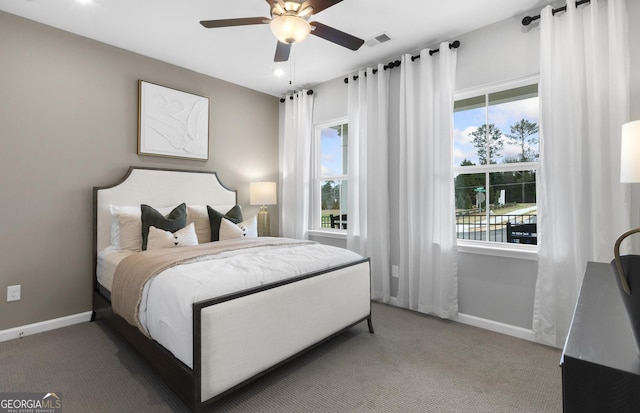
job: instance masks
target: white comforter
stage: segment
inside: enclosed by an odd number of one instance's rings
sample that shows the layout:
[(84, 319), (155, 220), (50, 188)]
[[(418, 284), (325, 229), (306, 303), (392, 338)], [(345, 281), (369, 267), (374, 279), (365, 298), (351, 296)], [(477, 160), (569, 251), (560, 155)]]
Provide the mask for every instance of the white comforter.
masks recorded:
[(192, 322), (192, 303), (220, 296), (343, 264), (361, 259), (360, 255), (345, 249), (315, 243), (311, 244), (260, 247), (222, 253), (224, 258), (179, 265), (163, 271), (145, 285), (139, 311), (141, 323), (145, 326), (152, 338), (172, 352), (174, 356), (190, 367), (193, 365)]

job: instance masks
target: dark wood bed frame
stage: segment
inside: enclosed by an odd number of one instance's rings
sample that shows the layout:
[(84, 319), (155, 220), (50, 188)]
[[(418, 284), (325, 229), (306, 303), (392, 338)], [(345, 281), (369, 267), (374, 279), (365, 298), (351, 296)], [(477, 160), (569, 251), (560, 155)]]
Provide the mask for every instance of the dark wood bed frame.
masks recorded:
[[(116, 184), (102, 187), (93, 187), (94, 214), (94, 258), (93, 262), (94, 270), (93, 309), (91, 321), (95, 321), (99, 317), (124, 338), (192, 411), (197, 412), (225, 396), (338, 335), (348, 329), (366, 320), (369, 332), (374, 334), (371, 312), (365, 317), (335, 333), (311, 345), (305, 349), (251, 377), (239, 384), (205, 401), (201, 401), (201, 358), (202, 354), (201, 343), (201, 312), (204, 308), (311, 278), (321, 276), (339, 269), (370, 262), (369, 258), (319, 271), (212, 299), (193, 303), (193, 370), (183, 363), (156, 341), (149, 339), (113, 311), (108, 292), (98, 283), (96, 274), (97, 264), (97, 194), (99, 190), (114, 187), (125, 181), (134, 169), (156, 169), (131, 167), (123, 179)], [(157, 169), (162, 171), (216, 173), (214, 172), (162, 169)]]

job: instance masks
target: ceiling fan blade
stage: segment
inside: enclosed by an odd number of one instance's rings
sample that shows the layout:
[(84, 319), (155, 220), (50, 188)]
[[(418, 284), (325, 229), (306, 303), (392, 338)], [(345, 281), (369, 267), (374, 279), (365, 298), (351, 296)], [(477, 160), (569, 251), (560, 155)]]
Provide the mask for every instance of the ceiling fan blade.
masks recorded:
[(313, 29), (310, 34), (312, 34), (352, 50), (357, 50), (364, 44), (364, 40), (318, 22), (309, 22)]
[(336, 4), (341, 2), (343, 0), (307, 0), (301, 5), (300, 10), (302, 10), (310, 5), (313, 9), (313, 14), (317, 14), (326, 9), (335, 5)]
[(210, 20), (200, 21), (200, 24), (206, 28), (214, 28), (225, 27), (238, 26), (260, 24), (265, 24), (269, 23), (269, 19), (264, 17), (253, 17), (251, 18), (236, 18), (232, 19)]
[(291, 48), (291, 44), (289, 44), (278, 41), (275, 54), (274, 61), (275, 62), (283, 62), (288, 60), (290, 55)]

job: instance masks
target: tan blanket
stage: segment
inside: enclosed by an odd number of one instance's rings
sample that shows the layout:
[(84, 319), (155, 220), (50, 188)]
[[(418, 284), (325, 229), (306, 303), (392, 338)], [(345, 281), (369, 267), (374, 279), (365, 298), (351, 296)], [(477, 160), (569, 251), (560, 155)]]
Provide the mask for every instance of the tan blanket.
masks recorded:
[(300, 241), (283, 238), (256, 238), (248, 239), (247, 238), (208, 243), (189, 247), (149, 250), (130, 255), (123, 259), (118, 265), (115, 272), (111, 293), (112, 306), (115, 313), (120, 315), (130, 324), (137, 327), (140, 331), (149, 336), (146, 330), (139, 321), (139, 308), (144, 286), (148, 281), (166, 269), (181, 264), (219, 258), (222, 253), (235, 250), (271, 246), (299, 245), (313, 243), (308, 241)]

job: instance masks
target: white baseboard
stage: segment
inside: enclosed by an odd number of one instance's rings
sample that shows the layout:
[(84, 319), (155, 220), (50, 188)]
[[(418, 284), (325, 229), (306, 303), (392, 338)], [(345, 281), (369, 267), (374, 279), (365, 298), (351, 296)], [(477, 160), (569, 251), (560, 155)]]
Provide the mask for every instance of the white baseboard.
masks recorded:
[[(460, 313), (458, 315), (453, 321), (492, 331), (530, 341), (533, 341), (532, 330), (499, 322), (471, 315)], [(391, 297), (388, 304), (403, 308), (401, 307), (396, 297)]]
[(399, 304), (397, 297), (390, 297), (389, 300), (388, 304), (398, 307), (402, 307)]
[(0, 331), (0, 342), (6, 341), (18, 338), (64, 327), (83, 322), (90, 321), (92, 312), (88, 310), (88, 312), (81, 313), (50, 320), (45, 321)]
[[(64, 327), (75, 324), (89, 321), (91, 317), (92, 311), (86, 312), (36, 323), (0, 331), (0, 342), (6, 341), (51, 330)], [(531, 330), (470, 315), (459, 313), (457, 317), (454, 321), (511, 336), (530, 341), (532, 341), (532, 332)], [(397, 299), (391, 296), (389, 304), (399, 307)]]
[(526, 340), (533, 341), (532, 330), (495, 321), (461, 313), (460, 312), (454, 321), (488, 330)]

